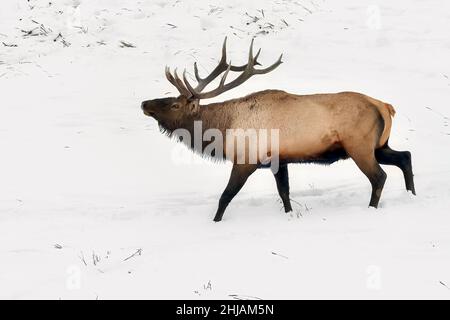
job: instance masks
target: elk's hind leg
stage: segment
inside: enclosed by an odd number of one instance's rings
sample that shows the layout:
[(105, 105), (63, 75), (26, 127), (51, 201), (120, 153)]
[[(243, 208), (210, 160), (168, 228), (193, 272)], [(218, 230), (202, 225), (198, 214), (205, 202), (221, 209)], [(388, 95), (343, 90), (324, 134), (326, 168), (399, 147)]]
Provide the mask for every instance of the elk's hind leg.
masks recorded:
[(274, 174), (275, 179), (276, 181), (278, 192), (282, 200), (284, 207), (286, 213), (292, 211), (292, 208), (289, 196), (289, 183), (288, 168), (287, 164), (285, 165), (280, 166), (278, 172)]
[(377, 208), (387, 175), (382, 169), (376, 160), (375, 155), (373, 149), (363, 145), (359, 145), (360, 149), (351, 150), (346, 149), (349, 155), (355, 162), (362, 172), (366, 175), (370, 182), (372, 187), (372, 192), (370, 201), (369, 206)]
[(394, 165), (401, 169), (403, 173), (406, 187), (407, 190), (412, 192), (415, 196), (416, 193), (413, 179), (412, 165), (411, 160), (411, 153), (408, 151), (401, 151), (403, 152), (392, 150), (388, 145), (375, 151), (375, 156), (377, 160), (380, 164)]
[(221, 221), (225, 210), (228, 205), (231, 201), (241, 189), (244, 185), (248, 178), (258, 167), (257, 165), (249, 164), (234, 164), (233, 166), (228, 184), (221, 196), (216, 214), (213, 221), (217, 222)]

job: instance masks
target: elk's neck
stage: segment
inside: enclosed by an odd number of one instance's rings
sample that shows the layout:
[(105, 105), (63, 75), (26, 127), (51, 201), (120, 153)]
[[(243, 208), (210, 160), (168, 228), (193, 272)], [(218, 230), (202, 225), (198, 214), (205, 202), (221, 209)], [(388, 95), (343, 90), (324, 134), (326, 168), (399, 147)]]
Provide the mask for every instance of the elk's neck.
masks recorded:
[(201, 124), (202, 133), (209, 129), (219, 129), (223, 134), (230, 125), (232, 119), (230, 109), (226, 106), (227, 102), (226, 102), (200, 106), (199, 112), (193, 115), (188, 115), (175, 121), (167, 122), (159, 122), (160, 129), (170, 136), (177, 133), (176, 130), (181, 129), (187, 130), (194, 137), (194, 128), (196, 125), (198, 129)]
[(230, 128), (233, 117), (233, 113), (230, 109), (228, 101), (206, 105), (200, 106), (200, 110), (197, 116), (196, 121), (201, 121), (202, 123), (203, 131), (210, 129), (217, 129), (224, 133), (225, 133), (226, 129)]

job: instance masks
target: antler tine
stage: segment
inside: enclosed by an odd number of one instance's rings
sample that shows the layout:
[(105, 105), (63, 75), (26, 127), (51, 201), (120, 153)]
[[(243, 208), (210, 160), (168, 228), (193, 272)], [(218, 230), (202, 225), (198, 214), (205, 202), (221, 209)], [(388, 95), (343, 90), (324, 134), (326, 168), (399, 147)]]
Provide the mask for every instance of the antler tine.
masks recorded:
[(223, 75), (219, 84), (219, 87), (223, 87), (227, 76), (229, 72), (231, 69), (231, 60), (230, 63), (229, 63), (227, 68)]
[(284, 63), (281, 60), (283, 56), (283, 54), (281, 54), (277, 61), (270, 66), (266, 68), (262, 69), (253, 69), (254, 74), (264, 74), (269, 72), (273, 70), (281, 64)]
[(261, 51), (261, 48), (260, 48), (254, 58), (254, 65), (262, 65), (257, 61), (257, 57), (258, 58)]
[(222, 55), (220, 63), (221, 62), (227, 63), (226, 62), (226, 48), (227, 36), (225, 36), (222, 48)]
[(165, 68), (165, 73), (167, 80), (171, 83), (175, 85), (175, 82), (173, 77), (170, 72), (170, 69), (167, 65)]
[(177, 69), (175, 69), (174, 72), (174, 76), (176, 81), (180, 87), (183, 91), (185, 96), (189, 98), (194, 94), (186, 87), (186, 86), (183, 82), (178, 76), (177, 71)]
[(166, 77), (170, 83), (176, 87), (180, 94), (181, 95), (183, 95), (187, 97), (191, 97), (192, 93), (188, 90), (184, 84), (178, 76), (177, 71), (177, 69), (174, 70), (174, 76), (171, 74), (170, 69), (167, 65), (165, 68), (165, 73)]
[(249, 50), (248, 62), (247, 66), (253, 65), (254, 61), (253, 52), (253, 48), (254, 38), (252, 38)]
[(195, 96), (196, 92), (194, 88), (192, 86), (187, 79), (186, 73), (186, 69), (184, 69), (183, 74), (183, 80), (187, 88), (191, 93), (191, 94)]
[(197, 62), (194, 62), (194, 73), (197, 80), (199, 83), (202, 80), (199, 75), (197, 64)]
[(180, 88), (178, 84), (172, 75), (170, 71), (170, 67), (166, 66), (165, 69), (165, 74), (167, 79), (170, 83), (176, 87), (180, 94), (183, 94), (183, 90), (181, 89)]

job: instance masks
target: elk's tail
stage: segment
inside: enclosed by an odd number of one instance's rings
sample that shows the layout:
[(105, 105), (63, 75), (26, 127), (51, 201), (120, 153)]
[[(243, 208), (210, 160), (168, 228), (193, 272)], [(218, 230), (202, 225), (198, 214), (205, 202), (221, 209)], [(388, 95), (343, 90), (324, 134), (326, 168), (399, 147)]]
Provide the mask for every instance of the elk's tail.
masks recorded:
[(377, 106), (378, 110), (380, 113), (383, 119), (384, 123), (384, 129), (381, 135), (379, 140), (378, 147), (380, 147), (384, 146), (387, 142), (389, 138), (392, 125), (392, 119), (394, 116), (396, 112), (394, 108), (391, 104), (380, 102)]
[(382, 147), (387, 144), (389, 138), (392, 125), (392, 119), (396, 112), (392, 105), (370, 97), (367, 97), (370, 103), (377, 107), (376, 108), (381, 116), (383, 124), (384, 124), (382, 132), (376, 147), (378, 148)]
[(394, 108), (391, 104), (385, 103), (385, 107), (386, 107), (391, 117), (394, 117), (396, 113), (395, 109)]

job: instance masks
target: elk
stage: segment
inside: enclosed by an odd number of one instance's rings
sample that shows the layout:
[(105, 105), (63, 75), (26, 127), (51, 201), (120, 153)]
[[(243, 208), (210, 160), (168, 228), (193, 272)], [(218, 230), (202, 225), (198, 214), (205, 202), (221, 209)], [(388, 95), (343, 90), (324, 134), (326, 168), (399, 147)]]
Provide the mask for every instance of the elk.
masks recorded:
[[(203, 129), (216, 128), (225, 134), (227, 129), (274, 128), (279, 129), (279, 169), (273, 172), (277, 188), (286, 213), (292, 211), (289, 190), (288, 163), (311, 163), (330, 164), (339, 160), (351, 158), (366, 176), (371, 184), (372, 190), (369, 206), (377, 208), (387, 175), (379, 165), (394, 165), (402, 170), (407, 190), (415, 194), (410, 151), (395, 151), (389, 147), (388, 142), (395, 110), (391, 105), (357, 92), (346, 92), (323, 94), (299, 95), (277, 90), (266, 90), (253, 93), (247, 96), (218, 103), (200, 104), (201, 100), (215, 97), (242, 84), (254, 75), (270, 73), (281, 64), (282, 55), (269, 67), (262, 69), (256, 68), (261, 49), (253, 56), (253, 39), (251, 42), (247, 64), (238, 66), (226, 61), (226, 37), (222, 47), (222, 56), (219, 63), (211, 73), (205, 78), (200, 77), (196, 62), (194, 66), (194, 74), (197, 81), (195, 88), (188, 81), (185, 69), (182, 80), (175, 70), (172, 75), (167, 66), (165, 72), (168, 81), (179, 91), (180, 96), (143, 101), (141, 105), (144, 114), (157, 120), (161, 131), (172, 137), (179, 127), (193, 133), (195, 121), (202, 121)], [(221, 221), (227, 206), (244, 185), (250, 175), (260, 168), (267, 166), (267, 159), (259, 157), (255, 163), (245, 162), (238, 163), (235, 156), (229, 156), (230, 150), (224, 147), (222, 155), (211, 155), (229, 160), (233, 163), (229, 181), (220, 198), (214, 221)], [(204, 89), (222, 74), (217, 88), (205, 92)], [(227, 83), (226, 79), (229, 72), (241, 72), (235, 79)], [(197, 152), (202, 153), (207, 144), (203, 143)], [(192, 143), (190, 148), (195, 149)]]

